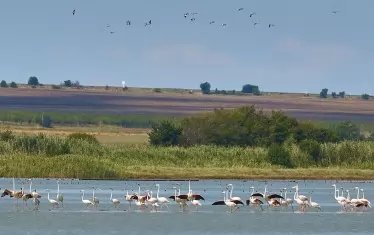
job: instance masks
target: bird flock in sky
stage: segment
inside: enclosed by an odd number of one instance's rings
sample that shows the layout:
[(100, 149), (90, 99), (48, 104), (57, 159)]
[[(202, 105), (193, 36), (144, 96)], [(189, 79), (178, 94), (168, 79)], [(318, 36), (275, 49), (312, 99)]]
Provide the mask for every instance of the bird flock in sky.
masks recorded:
[[(183, 14), (184, 18), (192, 23), (194, 23), (197, 19), (198, 12), (187, 12)], [(260, 24), (260, 22), (254, 19), (257, 14), (256, 12), (249, 12), (248, 16), (249, 20), (250, 23), (255, 27)], [(152, 24), (152, 20), (148, 20), (144, 22), (144, 27), (151, 26)], [(132, 26), (132, 21), (127, 19), (126, 24), (127, 28), (128, 27)], [(266, 26), (269, 28), (275, 27), (275, 23), (268, 23)], [(210, 26), (211, 25), (216, 24), (216, 20), (212, 20), (208, 22)], [(337, 14), (341, 11), (337, 10), (332, 10), (331, 13), (333, 14)], [(242, 7), (237, 9), (238, 12), (241, 12), (246, 10)], [(221, 23), (220, 26), (222, 27), (226, 27), (229, 25), (226, 23)], [(72, 14), (73, 16), (76, 15), (76, 9), (73, 9)], [(116, 32), (114, 31), (109, 31), (110, 34), (114, 34)], [(112, 27), (108, 24), (107, 25), (107, 29), (108, 28)]]
[[(299, 212), (305, 212), (309, 209), (315, 211), (322, 211), (321, 206), (316, 202), (312, 200), (312, 192), (309, 192), (309, 196), (301, 195), (298, 184), (292, 187), (293, 193), (293, 197), (287, 197), (287, 192), (287, 188), (281, 189), (280, 194), (267, 192), (268, 185), (266, 183), (264, 193), (255, 192), (254, 187), (250, 187), (251, 192), (248, 198), (243, 200), (241, 197), (233, 196), (234, 184), (226, 184), (223, 192), (223, 200), (218, 200), (212, 203), (213, 206), (220, 205), (227, 206), (229, 212), (232, 213), (237, 211), (244, 206), (249, 206), (258, 211), (264, 211), (264, 205), (268, 210), (271, 208), (278, 208), (282, 210), (286, 210), (290, 207), (294, 212), (294, 205), (298, 206)], [(191, 187), (191, 183), (189, 180), (188, 185), (188, 192), (181, 194), (180, 184), (174, 187), (174, 194), (167, 197), (160, 196), (160, 184), (154, 184), (157, 191), (155, 196), (151, 190), (145, 190), (143, 195), (139, 184), (138, 187), (138, 192), (133, 192), (129, 194), (129, 189), (123, 197), (128, 204), (126, 211), (131, 211), (133, 202), (139, 211), (145, 211), (147, 210), (156, 212), (161, 210), (165, 207), (170, 212), (169, 204), (173, 203), (179, 206), (180, 212), (188, 212), (192, 206), (197, 213), (202, 205), (201, 201), (206, 201), (202, 195), (194, 193)], [(355, 186), (357, 194), (355, 198), (351, 198), (349, 190), (338, 189), (336, 184), (332, 184), (332, 188), (334, 191), (334, 199), (340, 207), (341, 212), (362, 212), (371, 208), (371, 203), (364, 195), (364, 189)], [(6, 189), (2, 190), (1, 198), (8, 196), (16, 201), (16, 208), (20, 209), (18, 200), (22, 199), (22, 209), (24, 210), (29, 200), (33, 201), (31, 210), (39, 210), (40, 203), (42, 195), (34, 189), (32, 191), (32, 180), (28, 178), (30, 190), (27, 194), (22, 187), (20, 191), (15, 191), (15, 181), (13, 177), (13, 190)], [(50, 207), (49, 210), (55, 210), (64, 207), (64, 198), (63, 194), (60, 190), (60, 181), (57, 179), (57, 192), (55, 198), (51, 198), (49, 189), (46, 189), (48, 202)], [(83, 209), (98, 209), (100, 201), (95, 195), (96, 190), (102, 190), (92, 186), (92, 198), (85, 198), (85, 190), (80, 190)], [(113, 198), (113, 188), (109, 188), (111, 193), (105, 201), (109, 202), (113, 205), (113, 209), (120, 209), (121, 204), (121, 200)], [(347, 193), (344, 197), (344, 191)], [(360, 198), (360, 191), (362, 195)]]

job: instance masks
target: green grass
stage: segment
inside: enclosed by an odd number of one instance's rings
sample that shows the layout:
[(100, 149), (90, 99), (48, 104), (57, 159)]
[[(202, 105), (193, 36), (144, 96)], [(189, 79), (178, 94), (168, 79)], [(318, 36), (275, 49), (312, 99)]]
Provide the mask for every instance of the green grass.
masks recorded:
[(268, 160), (267, 149), (263, 148), (255, 148), (200, 146), (187, 148), (179, 147), (155, 147), (144, 144), (128, 145), (114, 145), (95, 143), (77, 139), (65, 138), (58, 136), (34, 135), (6, 135), (2, 134), (0, 144), (0, 177), (47, 177), (98, 179), (153, 178), (171, 179), (175, 178), (226, 179), (374, 179), (374, 142), (345, 142), (338, 144), (322, 144), (323, 161), (317, 165), (294, 144), (288, 147), (292, 161), (296, 167), (292, 170), (276, 165), (271, 165)]
[(38, 125), (41, 121), (42, 115), (51, 117), (53, 125), (69, 125), (73, 127), (77, 126), (86, 125), (94, 125), (98, 126), (107, 125), (118, 126), (132, 128), (150, 128), (153, 124), (157, 123), (162, 120), (172, 120), (177, 119), (173, 117), (161, 116), (128, 115), (112, 114), (99, 114), (77, 113), (42, 112), (25, 111), (13, 110), (0, 110), (0, 119), (3, 123), (3, 125), (9, 123), (13, 123), (33, 125)]

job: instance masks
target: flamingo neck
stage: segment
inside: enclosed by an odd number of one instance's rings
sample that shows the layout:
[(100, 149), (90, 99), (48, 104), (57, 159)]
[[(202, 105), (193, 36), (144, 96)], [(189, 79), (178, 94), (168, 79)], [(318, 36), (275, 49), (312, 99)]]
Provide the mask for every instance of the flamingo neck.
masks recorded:
[(113, 193), (111, 192), (110, 199), (111, 201), (113, 197)]
[(359, 188), (355, 189), (357, 190), (357, 194), (356, 199), (359, 199)]
[(159, 192), (160, 186), (158, 184), (157, 191), (156, 198), (159, 198)]
[(231, 199), (232, 197), (233, 189), (233, 185), (231, 185), (230, 196)]
[(337, 194), (336, 185), (332, 186), (334, 187), (334, 196), (336, 200), (338, 196)]

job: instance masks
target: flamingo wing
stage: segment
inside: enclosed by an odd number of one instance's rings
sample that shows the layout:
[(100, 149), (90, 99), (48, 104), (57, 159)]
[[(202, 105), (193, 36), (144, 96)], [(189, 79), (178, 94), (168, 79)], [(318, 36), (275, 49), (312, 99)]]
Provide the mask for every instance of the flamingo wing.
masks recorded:
[(250, 196), (252, 197), (264, 197), (264, 195), (260, 193), (255, 193)]
[(188, 195), (179, 195), (178, 197), (181, 199), (188, 199)]
[(195, 194), (191, 196), (193, 197), (192, 198), (195, 200), (204, 200), (205, 201), (204, 197), (200, 196), (202, 195)]
[(284, 199), (284, 197), (280, 195), (276, 194), (272, 194), (267, 197), (270, 199), (276, 198), (280, 199)]
[(236, 204), (236, 205), (240, 204), (244, 205), (244, 203), (242, 201), (238, 200), (229, 200), (232, 202)]
[(213, 205), (226, 205), (225, 201), (217, 201), (212, 204)]

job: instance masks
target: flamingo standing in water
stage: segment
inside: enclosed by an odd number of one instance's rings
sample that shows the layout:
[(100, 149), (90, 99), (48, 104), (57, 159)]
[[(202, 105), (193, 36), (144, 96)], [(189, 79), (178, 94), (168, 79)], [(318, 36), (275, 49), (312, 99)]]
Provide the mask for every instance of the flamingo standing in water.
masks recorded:
[(159, 195), (160, 185), (158, 184), (156, 184), (157, 190), (156, 199), (157, 197), (157, 202), (160, 203), (161, 209), (164, 205), (169, 209), (168, 205), (166, 204), (170, 203), (168, 199), (165, 197), (159, 197)]
[(299, 206), (299, 211), (304, 212), (306, 211), (306, 208), (308, 204), (308, 200), (309, 200), (306, 196), (302, 195), (299, 195), (299, 189), (298, 185), (297, 185), (293, 187), (291, 187), (295, 189), (294, 200)]
[(61, 203), (61, 204), (63, 208), (63, 199), (64, 201), (63, 197), (63, 193), (60, 194), (60, 183), (58, 179), (57, 181), (57, 195), (56, 197), (57, 201)]
[(235, 208), (235, 211), (239, 209), (239, 206), (237, 205), (241, 204), (244, 205), (242, 201), (234, 200), (230, 200), (228, 197), (228, 189), (225, 190), (227, 191), (223, 191), (222, 194), (224, 194), (224, 200), (222, 201), (217, 201), (212, 204), (213, 205), (225, 205), (229, 207), (230, 209), (230, 213), (234, 212), (233, 211), (233, 208)]
[(91, 201), (87, 199), (84, 199), (84, 190), (81, 190), (82, 194), (81, 199), (82, 202), (85, 206), (85, 208), (88, 208), (89, 204), (90, 205), (94, 206), (94, 203)]
[(246, 204), (247, 206), (252, 205), (260, 206), (258, 207), (262, 210), (264, 209), (262, 208), (263, 202), (259, 199), (255, 197), (252, 196), (254, 193), (254, 188), (253, 186), (249, 188), (252, 189), (252, 192), (250, 193), (251, 197), (250, 195), (249, 199), (246, 200)]
[(113, 198), (113, 188), (109, 188), (111, 189), (110, 200), (114, 206), (114, 207), (118, 209), (120, 205), (120, 201), (117, 199)]
[(50, 194), (48, 189), (46, 190), (47, 192), (47, 198), (52, 207), (52, 209), (53, 209), (59, 206), (59, 203), (55, 200), (50, 198)]

